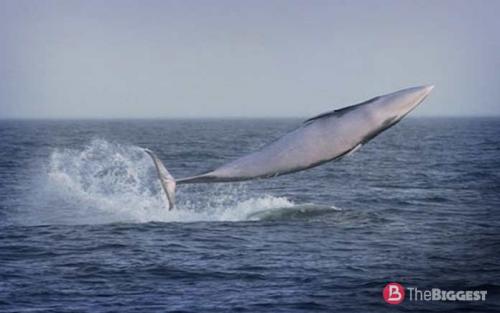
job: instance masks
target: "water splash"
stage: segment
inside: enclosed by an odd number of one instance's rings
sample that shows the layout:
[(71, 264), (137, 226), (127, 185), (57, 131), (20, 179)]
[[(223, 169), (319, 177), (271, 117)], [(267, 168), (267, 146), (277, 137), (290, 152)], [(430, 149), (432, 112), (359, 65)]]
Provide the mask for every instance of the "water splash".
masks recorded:
[[(167, 211), (165, 207), (164, 197), (151, 160), (139, 147), (113, 143), (100, 139), (95, 139), (81, 149), (59, 149), (52, 152), (44, 177), (41, 181), (36, 199), (37, 214), (30, 216), (32, 221), (27, 223), (46, 224), (88, 224), (122, 222), (136, 222), (140, 223), (154, 221), (171, 222), (218, 221), (239, 221), (264, 219), (270, 216), (274, 219), (280, 212), (287, 217), (294, 208), (302, 211), (310, 209), (298, 205), (286, 198), (269, 195), (253, 195), (245, 183), (227, 184), (199, 184), (182, 186), (178, 191), (178, 210)], [(279, 210), (272, 214), (264, 213), (270, 210)]]

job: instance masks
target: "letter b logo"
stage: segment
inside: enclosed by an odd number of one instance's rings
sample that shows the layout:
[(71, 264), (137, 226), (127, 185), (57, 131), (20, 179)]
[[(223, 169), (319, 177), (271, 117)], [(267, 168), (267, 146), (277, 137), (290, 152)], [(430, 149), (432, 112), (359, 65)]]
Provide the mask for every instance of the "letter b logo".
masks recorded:
[(384, 287), (383, 292), (383, 297), (386, 303), (393, 304), (397, 304), (401, 303), (404, 299), (405, 295), (405, 290), (403, 286), (401, 284), (392, 282), (393, 283), (389, 283)]

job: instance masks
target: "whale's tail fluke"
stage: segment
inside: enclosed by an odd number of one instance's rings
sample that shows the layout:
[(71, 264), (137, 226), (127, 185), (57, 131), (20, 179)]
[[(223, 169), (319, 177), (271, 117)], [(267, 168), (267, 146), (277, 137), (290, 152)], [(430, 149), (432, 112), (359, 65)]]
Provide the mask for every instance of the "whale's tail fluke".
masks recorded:
[(152, 159), (154, 163), (160, 181), (163, 189), (167, 197), (169, 205), (169, 210), (175, 209), (175, 199), (176, 181), (172, 175), (168, 171), (162, 162), (157, 156), (154, 152), (148, 149), (143, 149)]

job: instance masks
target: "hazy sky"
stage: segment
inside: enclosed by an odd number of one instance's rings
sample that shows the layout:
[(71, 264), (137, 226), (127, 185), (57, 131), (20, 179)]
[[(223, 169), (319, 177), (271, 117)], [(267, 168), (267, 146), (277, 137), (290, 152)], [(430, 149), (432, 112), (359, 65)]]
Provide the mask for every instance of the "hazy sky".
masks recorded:
[(432, 95), (417, 111), (415, 115), (500, 115), (500, 1), (370, 1), (122, 1), (46, 1), (0, 0), (0, 118), (17, 117), (100, 117), (211, 117), (246, 116), (250, 117), (309, 116), (364, 100), (380, 94), (411, 86), (431, 83), (436, 85)]

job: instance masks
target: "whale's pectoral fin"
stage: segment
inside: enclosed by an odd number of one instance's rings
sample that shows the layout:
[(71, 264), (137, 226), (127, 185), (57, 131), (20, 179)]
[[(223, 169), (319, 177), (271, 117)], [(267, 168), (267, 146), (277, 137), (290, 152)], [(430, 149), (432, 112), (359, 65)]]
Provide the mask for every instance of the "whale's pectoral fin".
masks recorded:
[(355, 152), (360, 149), (363, 144), (359, 144), (356, 146), (348, 152), (345, 156), (349, 156), (353, 154)]
[(168, 171), (160, 159), (156, 155), (154, 152), (148, 149), (143, 150), (151, 157), (153, 161), (158, 174), (159, 179), (161, 183), (163, 189), (166, 194), (168, 200), (169, 206), (169, 210), (174, 209), (175, 207), (175, 196), (176, 182), (174, 178)]

